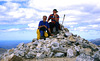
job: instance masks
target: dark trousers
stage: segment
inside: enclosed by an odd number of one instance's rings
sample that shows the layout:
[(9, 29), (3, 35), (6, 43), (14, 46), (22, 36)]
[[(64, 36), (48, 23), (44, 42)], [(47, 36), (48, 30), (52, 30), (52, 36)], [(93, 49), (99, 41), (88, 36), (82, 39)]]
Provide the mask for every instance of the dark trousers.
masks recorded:
[(56, 31), (58, 31), (59, 27), (59, 22), (54, 23), (52, 22), (49, 23), (51, 32), (53, 32), (53, 28), (56, 27)]
[(46, 29), (49, 37), (51, 35), (49, 31), (48, 31), (49, 30), (44, 27), (42, 27), (38, 30), (40, 30), (40, 35), (43, 36), (44, 36), (44, 31), (46, 31)]
[(44, 31), (47, 29), (44, 27), (42, 27), (38, 30), (40, 30), (40, 35), (43, 36), (44, 36)]

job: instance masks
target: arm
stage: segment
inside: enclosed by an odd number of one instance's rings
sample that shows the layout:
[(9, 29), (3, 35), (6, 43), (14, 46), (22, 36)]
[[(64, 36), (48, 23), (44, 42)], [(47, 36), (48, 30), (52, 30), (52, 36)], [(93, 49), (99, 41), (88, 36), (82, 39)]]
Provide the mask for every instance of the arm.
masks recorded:
[(51, 34), (50, 28), (48, 28), (49, 33)]
[(54, 14), (56, 22), (60, 21), (59, 20), (59, 17), (55, 12)]
[(47, 26), (43, 25), (37, 27), (40, 29), (41, 27), (45, 27), (47, 30)]
[(49, 27), (48, 30), (51, 36), (53, 36), (53, 33), (52, 35)]
[(42, 25), (43, 26), (38, 26), (39, 29), (44, 26)]
[(51, 15), (50, 15), (47, 21), (48, 23), (51, 18)]
[(52, 37), (54, 35), (52, 34), (51, 33), (51, 32), (49, 24), (47, 22), (48, 32), (49, 32)]
[(49, 22), (49, 20), (46, 21)]
[(40, 20), (38, 27), (39, 29), (43, 26), (42, 25)]
[(43, 23), (40, 21), (38, 26), (39, 30), (41, 27), (45, 27), (46, 29), (46, 26), (41, 24)]

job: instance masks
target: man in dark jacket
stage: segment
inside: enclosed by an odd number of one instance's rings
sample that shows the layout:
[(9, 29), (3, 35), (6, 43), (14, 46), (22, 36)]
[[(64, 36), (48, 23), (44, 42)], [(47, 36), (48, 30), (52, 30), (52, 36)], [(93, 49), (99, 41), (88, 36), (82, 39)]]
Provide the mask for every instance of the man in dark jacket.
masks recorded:
[(53, 28), (56, 27), (56, 29), (57, 33), (60, 25), (59, 24), (59, 15), (56, 13), (58, 12), (57, 9), (54, 9), (53, 12), (54, 13), (50, 15), (47, 21), (48, 23), (51, 18), (51, 22), (49, 23), (51, 31), (52, 32), (53, 32)]

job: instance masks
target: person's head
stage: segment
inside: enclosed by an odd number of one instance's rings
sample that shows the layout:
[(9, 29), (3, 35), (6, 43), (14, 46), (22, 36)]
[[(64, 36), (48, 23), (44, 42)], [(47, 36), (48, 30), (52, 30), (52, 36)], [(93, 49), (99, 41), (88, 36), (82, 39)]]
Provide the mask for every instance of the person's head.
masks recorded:
[(44, 15), (43, 18), (43, 22), (45, 22), (47, 18), (48, 17)]
[(58, 12), (57, 9), (53, 9), (53, 13), (57, 13)]

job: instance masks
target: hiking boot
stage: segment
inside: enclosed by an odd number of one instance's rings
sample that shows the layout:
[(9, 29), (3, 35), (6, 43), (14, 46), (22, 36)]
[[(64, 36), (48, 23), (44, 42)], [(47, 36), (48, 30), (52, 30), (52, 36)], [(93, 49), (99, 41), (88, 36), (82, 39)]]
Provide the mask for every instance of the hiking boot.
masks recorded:
[(59, 34), (59, 31), (57, 31), (56, 30), (55, 35)]
[(40, 39), (44, 39), (44, 36), (41, 36)]
[(43, 36), (41, 36), (40, 39), (42, 39), (46, 40), (47, 39)]

